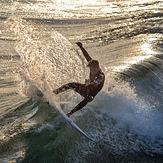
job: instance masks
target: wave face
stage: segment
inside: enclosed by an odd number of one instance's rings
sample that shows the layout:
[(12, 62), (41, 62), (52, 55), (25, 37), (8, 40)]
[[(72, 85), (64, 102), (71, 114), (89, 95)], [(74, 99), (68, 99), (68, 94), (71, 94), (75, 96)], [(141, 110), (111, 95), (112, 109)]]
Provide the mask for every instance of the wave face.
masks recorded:
[[(3, 0), (0, 4), (0, 22), (0, 120), (0, 162), (28, 162), (35, 163), (52, 162), (61, 163), (80, 162), (88, 163), (92, 162), (99, 163), (106, 163), (137, 162), (144, 163), (163, 162), (163, 102), (163, 86), (163, 66), (162, 5), (161, 1), (148, 0), (116, 1), (95, 1), (94, 5), (91, 0), (86, 2), (80, 1), (59, 1), (55, 0), (51, 1), (23, 1)], [(71, 91), (67, 91), (56, 96), (51, 92), (60, 86), (69, 82), (79, 82), (84, 83), (84, 79), (88, 77), (88, 72), (85, 61), (81, 52), (75, 44), (76, 41), (81, 41), (91, 56), (99, 61), (106, 78), (104, 87), (94, 100), (81, 110), (73, 114), (72, 119), (79, 127), (91, 137), (97, 141), (93, 142), (88, 140), (73, 129), (60, 115), (54, 107), (61, 109), (66, 113), (82, 100), (81, 96)], [(44, 93), (44, 97), (37, 97), (38, 94)], [(50, 105), (45, 102), (50, 102)]]

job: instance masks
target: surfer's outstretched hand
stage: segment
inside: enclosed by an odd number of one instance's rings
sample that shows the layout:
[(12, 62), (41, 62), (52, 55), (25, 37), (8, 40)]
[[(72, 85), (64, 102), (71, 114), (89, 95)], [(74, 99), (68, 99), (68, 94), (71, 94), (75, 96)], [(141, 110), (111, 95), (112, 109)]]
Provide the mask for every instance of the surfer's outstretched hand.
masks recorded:
[(80, 47), (82, 47), (82, 43), (80, 42), (76, 42), (76, 44)]

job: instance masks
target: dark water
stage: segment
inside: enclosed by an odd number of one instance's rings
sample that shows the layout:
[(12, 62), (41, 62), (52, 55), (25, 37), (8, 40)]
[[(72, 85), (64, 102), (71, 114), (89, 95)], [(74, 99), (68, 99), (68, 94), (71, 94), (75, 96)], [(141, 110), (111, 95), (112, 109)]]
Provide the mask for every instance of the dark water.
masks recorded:
[[(123, 1), (71, 1), (12, 1), (1, 1), (0, 22), (0, 124), (0, 162), (19, 162), (48, 163), (91, 162), (100, 163), (127, 162), (158, 163), (163, 161), (163, 100), (162, 96), (163, 92), (163, 35), (162, 2), (153, 0), (147, 1), (143, 0)], [(73, 91), (69, 91), (55, 97), (51, 91), (68, 82), (84, 82), (85, 78), (88, 78), (88, 71), (86, 67), (86, 63), (81, 52), (75, 44), (76, 41), (81, 41), (86, 49), (92, 57), (100, 61), (100, 64), (106, 76), (106, 81), (104, 87), (94, 100), (81, 110), (72, 116), (72, 120), (85, 132), (91, 137), (96, 140), (95, 142), (88, 140), (73, 129), (58, 113), (55, 108), (56, 105), (60, 105), (60, 109), (67, 112), (83, 99)], [(42, 91), (45, 96), (41, 98), (37, 96), (38, 91)], [(45, 101), (49, 101), (52, 106), (48, 105)]]

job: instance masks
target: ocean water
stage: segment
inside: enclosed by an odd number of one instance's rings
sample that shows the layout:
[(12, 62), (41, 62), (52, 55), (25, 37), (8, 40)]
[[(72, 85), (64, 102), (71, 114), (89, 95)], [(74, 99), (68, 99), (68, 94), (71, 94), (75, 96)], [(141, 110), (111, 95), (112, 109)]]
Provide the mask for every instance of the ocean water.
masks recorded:
[[(78, 0), (42, 0), (38, 1), (28, 0), (0, 0), (0, 162), (5, 163), (21, 162), (26, 163), (120, 163), (162, 163), (163, 161), (163, 11), (163, 4), (161, 0), (91, 0), (84, 1)], [(87, 64), (80, 50), (74, 42), (81, 41), (84, 47), (93, 58), (99, 60), (102, 69), (106, 76), (105, 84), (103, 88), (96, 98), (81, 110), (73, 114), (71, 118), (77, 125), (95, 141), (91, 141), (87, 139), (80, 134), (65, 121), (55, 108), (57, 106), (66, 113), (70, 110), (82, 100), (81, 96), (72, 91), (67, 91), (56, 96), (51, 92), (60, 86), (69, 82), (79, 82), (83, 83), (89, 75)], [(42, 97), (36, 96), (41, 91), (45, 95)], [(47, 100), (52, 105), (46, 104)]]

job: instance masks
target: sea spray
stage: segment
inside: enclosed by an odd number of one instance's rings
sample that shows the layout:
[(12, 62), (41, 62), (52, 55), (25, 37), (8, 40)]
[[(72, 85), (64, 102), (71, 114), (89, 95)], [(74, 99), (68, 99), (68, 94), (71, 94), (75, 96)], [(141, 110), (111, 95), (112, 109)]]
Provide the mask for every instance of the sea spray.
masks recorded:
[[(99, 157), (101, 162), (108, 162), (110, 161), (115, 158), (117, 162), (121, 162), (121, 158), (125, 157), (125, 160), (137, 159), (137, 157), (141, 155), (145, 160), (147, 155), (153, 157), (160, 157), (162, 153), (162, 149), (161, 144), (163, 143), (162, 136), (163, 132), (162, 127), (163, 122), (161, 116), (157, 110), (152, 106), (141, 99), (135, 94), (135, 89), (131, 87), (128, 83), (119, 83), (112, 79), (104, 89), (105, 91), (100, 92), (97, 96), (84, 110), (79, 122), (86, 131), (95, 139), (96, 139), (97, 143), (91, 142), (87, 142), (79, 141), (76, 145), (76, 149), (83, 149), (79, 156), (77, 150), (72, 149), (69, 153), (67, 162), (71, 162), (73, 157), (73, 162), (78, 162), (82, 159), (83, 162), (87, 162), (92, 159), (95, 162)], [(109, 90), (105, 89), (110, 86)], [(77, 156), (74, 159), (73, 155)], [(97, 153), (93, 155), (92, 153)]]
[(7, 19), (6, 22), (10, 26), (10, 30), (14, 32), (17, 37), (16, 47), (15, 48), (21, 58), (20, 63), (20, 72), (19, 70), (20, 78), (22, 79), (20, 88), (26, 93), (24, 94), (30, 95), (30, 91), (34, 92), (34, 87), (35, 87), (44, 93), (46, 93), (46, 90), (52, 91), (60, 86), (69, 82), (79, 82), (83, 81), (83, 78), (86, 72), (84, 63), (79, 53), (77, 53), (72, 44), (64, 37), (56, 31), (52, 31), (50, 36), (52, 40), (52, 42), (48, 44), (44, 45), (39, 38), (34, 36), (34, 27), (19, 17), (14, 16)]

